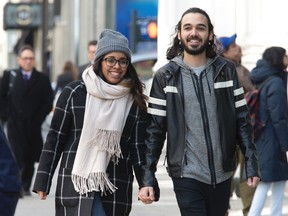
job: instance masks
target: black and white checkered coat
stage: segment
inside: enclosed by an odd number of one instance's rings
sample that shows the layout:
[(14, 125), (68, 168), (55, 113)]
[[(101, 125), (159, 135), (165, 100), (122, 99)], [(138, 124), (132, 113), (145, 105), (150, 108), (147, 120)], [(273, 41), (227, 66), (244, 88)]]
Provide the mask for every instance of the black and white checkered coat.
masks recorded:
[[(93, 200), (94, 193), (89, 193), (88, 197), (79, 195), (74, 189), (71, 179), (71, 173), (82, 129), (84, 115), (86, 96), (86, 88), (83, 81), (75, 81), (66, 86), (58, 99), (52, 120), (50, 129), (42, 152), (34, 185), (33, 191), (42, 191), (49, 192), (53, 175), (59, 161), (61, 158), (55, 198), (56, 200), (56, 216), (90, 216)], [(133, 166), (137, 178), (139, 178), (140, 168), (145, 159), (144, 153), (145, 149), (144, 141), (146, 125), (146, 112), (142, 111), (133, 103), (125, 124), (121, 139), (121, 147), (123, 158), (119, 159), (118, 165), (115, 165), (111, 162), (108, 167), (107, 171), (110, 181), (118, 188), (115, 193), (111, 194), (107, 191), (107, 195), (102, 195), (102, 202), (107, 216), (120, 216), (129, 215), (131, 208), (132, 198)]]

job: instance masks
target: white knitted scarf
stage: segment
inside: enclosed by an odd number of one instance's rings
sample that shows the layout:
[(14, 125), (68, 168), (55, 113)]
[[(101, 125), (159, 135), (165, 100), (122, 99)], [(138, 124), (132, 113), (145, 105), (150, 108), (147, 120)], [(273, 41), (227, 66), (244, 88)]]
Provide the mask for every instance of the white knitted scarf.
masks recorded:
[(106, 170), (110, 160), (117, 164), (118, 160), (121, 156), (120, 139), (125, 123), (133, 101), (130, 89), (124, 86), (123, 81), (117, 85), (108, 84), (95, 74), (92, 66), (84, 70), (82, 77), (86, 86), (87, 90), (84, 119), (82, 131), (72, 171), (72, 179), (75, 190), (81, 194), (86, 194), (92, 191), (100, 191), (105, 194), (107, 190), (111, 193), (117, 189), (110, 181), (107, 176)]

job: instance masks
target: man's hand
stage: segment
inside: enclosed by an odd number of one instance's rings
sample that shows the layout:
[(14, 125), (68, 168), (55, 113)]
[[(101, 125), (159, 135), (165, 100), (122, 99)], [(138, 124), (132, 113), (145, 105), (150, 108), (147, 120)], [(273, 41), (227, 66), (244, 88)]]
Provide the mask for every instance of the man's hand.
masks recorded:
[(42, 200), (46, 200), (47, 195), (46, 192), (41, 191), (37, 191), (37, 193), (40, 199)]
[(140, 189), (138, 193), (138, 199), (139, 199), (145, 204), (150, 204), (155, 200), (154, 191), (153, 187), (144, 187)]
[(254, 188), (255, 187), (257, 186), (260, 180), (260, 178), (258, 177), (249, 177), (247, 180), (247, 185)]

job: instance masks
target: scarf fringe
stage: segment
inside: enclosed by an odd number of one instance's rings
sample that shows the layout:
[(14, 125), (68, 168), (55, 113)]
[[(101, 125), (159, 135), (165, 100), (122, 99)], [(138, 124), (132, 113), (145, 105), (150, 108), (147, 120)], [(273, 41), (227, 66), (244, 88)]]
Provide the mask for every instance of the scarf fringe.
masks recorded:
[(122, 158), (122, 156), (120, 144), (121, 135), (118, 131), (112, 130), (97, 129), (95, 136), (87, 143), (89, 147), (91, 147), (95, 145), (97, 146), (97, 150), (102, 151), (106, 151), (111, 157), (114, 164), (117, 164), (119, 160), (119, 158)]
[(74, 185), (75, 190), (81, 194), (88, 194), (88, 192), (97, 191), (97, 192), (100, 191), (102, 195), (105, 194), (106, 196), (106, 191), (111, 192), (109, 193), (114, 193), (118, 188), (112, 184), (110, 180), (108, 178), (107, 174), (103, 172), (99, 172), (97, 173), (93, 173), (89, 174), (88, 178), (85, 178), (81, 176), (74, 174), (72, 174), (72, 181)]

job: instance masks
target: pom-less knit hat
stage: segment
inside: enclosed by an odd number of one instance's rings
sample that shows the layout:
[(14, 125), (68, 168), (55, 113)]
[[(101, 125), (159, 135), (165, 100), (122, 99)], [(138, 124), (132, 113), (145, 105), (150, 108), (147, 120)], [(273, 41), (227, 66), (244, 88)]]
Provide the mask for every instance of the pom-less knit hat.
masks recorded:
[(95, 53), (94, 61), (98, 60), (101, 57), (111, 52), (123, 52), (127, 57), (130, 63), (131, 59), (131, 51), (128, 46), (128, 39), (123, 35), (119, 32), (109, 29), (104, 29), (100, 34), (97, 45), (97, 49)]

